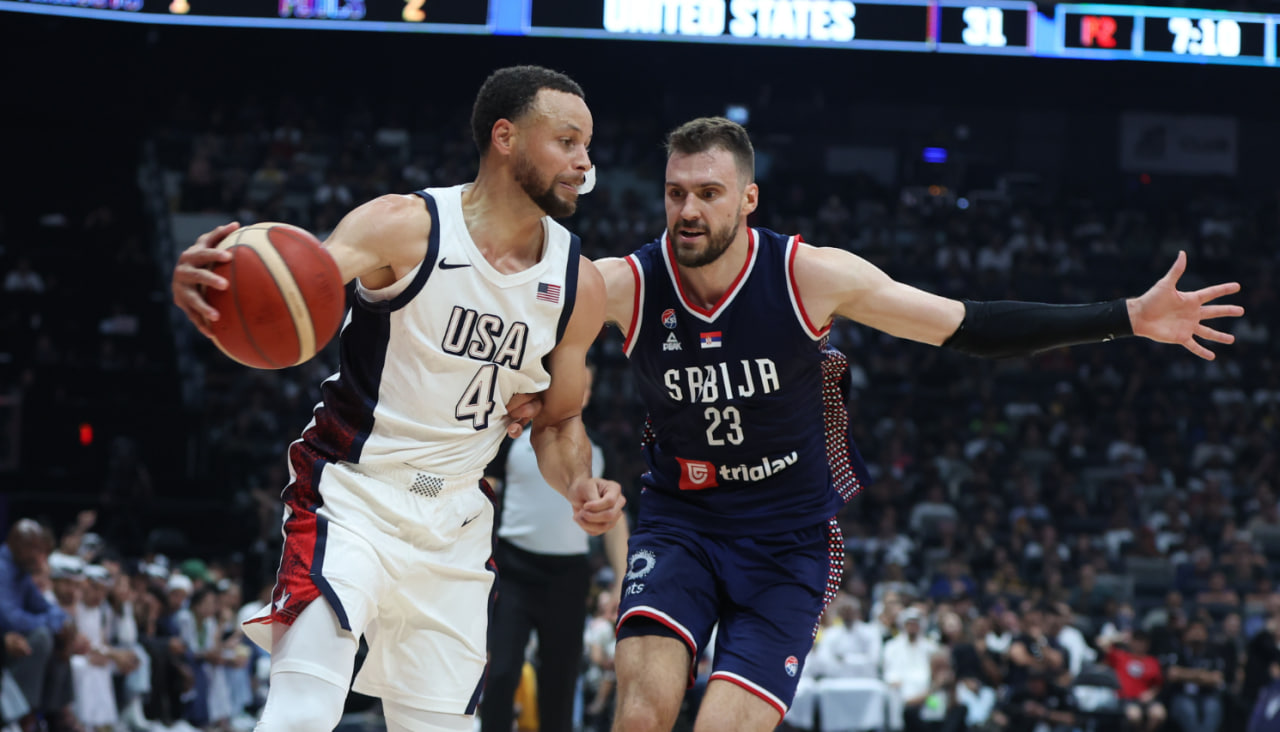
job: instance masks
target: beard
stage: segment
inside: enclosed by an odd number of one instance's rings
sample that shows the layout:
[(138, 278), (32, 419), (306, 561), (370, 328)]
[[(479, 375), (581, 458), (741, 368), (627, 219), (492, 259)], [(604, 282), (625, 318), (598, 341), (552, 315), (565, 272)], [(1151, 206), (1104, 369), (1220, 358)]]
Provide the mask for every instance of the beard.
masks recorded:
[[(730, 227), (716, 231), (706, 227), (699, 228), (707, 237), (706, 247), (700, 251), (682, 249), (679, 245), (673, 247), (679, 265), (690, 268), (698, 268), (711, 264), (721, 257), (736, 237), (741, 222), (735, 220), (734, 224)], [(692, 230), (687, 227), (681, 227)]]
[(566, 201), (558, 196), (558, 180), (553, 176), (548, 184), (543, 184), (536, 168), (528, 158), (522, 154), (516, 153), (513, 173), (516, 181), (533, 202), (547, 215), (553, 218), (565, 218), (574, 214), (576, 210), (576, 200)]

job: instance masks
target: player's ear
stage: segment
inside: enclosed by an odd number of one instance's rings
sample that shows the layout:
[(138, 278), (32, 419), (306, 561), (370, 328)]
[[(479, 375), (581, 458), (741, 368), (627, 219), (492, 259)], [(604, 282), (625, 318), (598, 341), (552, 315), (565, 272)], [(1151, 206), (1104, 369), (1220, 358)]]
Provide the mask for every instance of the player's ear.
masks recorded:
[(495, 149), (505, 156), (511, 153), (517, 133), (516, 125), (508, 119), (503, 118), (498, 120), (494, 125), (491, 132), (491, 149)]
[(757, 184), (753, 182), (745, 186), (743, 193), (743, 201), (742, 214), (747, 215), (751, 214), (757, 209), (759, 202), (759, 188)]

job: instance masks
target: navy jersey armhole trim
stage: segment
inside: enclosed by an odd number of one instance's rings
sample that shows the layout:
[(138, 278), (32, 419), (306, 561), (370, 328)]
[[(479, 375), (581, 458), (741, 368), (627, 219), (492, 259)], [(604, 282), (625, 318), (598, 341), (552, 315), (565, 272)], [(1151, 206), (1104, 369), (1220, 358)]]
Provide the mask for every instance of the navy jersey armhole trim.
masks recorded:
[(570, 233), (570, 240), (564, 290), (565, 300), (557, 327), (556, 341), (557, 345), (562, 338), (572, 314), (576, 301), (581, 252), (581, 239), (576, 235)]
[(440, 221), (436, 202), (433, 197), (424, 190), (413, 192), (424, 200), (431, 218), (431, 226), (428, 239), (428, 250), (412, 282), (400, 293), (387, 301), (369, 302), (357, 297), (357, 301), (367, 309), (379, 312), (388, 312), (403, 308), (420, 292), (433, 270), (439, 252), (440, 232)]

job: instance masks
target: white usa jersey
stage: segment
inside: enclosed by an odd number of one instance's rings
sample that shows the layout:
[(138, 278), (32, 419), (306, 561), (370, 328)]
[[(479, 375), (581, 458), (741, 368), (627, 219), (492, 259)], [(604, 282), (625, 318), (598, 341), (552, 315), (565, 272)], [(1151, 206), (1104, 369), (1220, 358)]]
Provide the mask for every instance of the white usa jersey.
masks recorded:
[(515, 274), (501, 274), (480, 254), (465, 225), (461, 203), (462, 186), (418, 191), (433, 218), (426, 256), (418, 267), (389, 287), (370, 291), (357, 282), (355, 301), (340, 333), (341, 363), (339, 372), (323, 382), (323, 397), (302, 439), (328, 459), (368, 465), (404, 465), (445, 478), (478, 476), (496, 454), (505, 433), (505, 404), (514, 394), (540, 392), (551, 383), (543, 361), (561, 338), (573, 308), (577, 287), (580, 241), (549, 217), (542, 218), (545, 244), (540, 262)]

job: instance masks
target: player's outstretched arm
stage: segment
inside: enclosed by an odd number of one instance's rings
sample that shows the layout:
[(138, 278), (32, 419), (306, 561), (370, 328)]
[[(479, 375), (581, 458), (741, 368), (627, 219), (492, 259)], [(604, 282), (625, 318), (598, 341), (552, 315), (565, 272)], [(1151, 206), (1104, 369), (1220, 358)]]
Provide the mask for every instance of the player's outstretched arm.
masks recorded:
[(606, 302), (604, 314), (605, 324), (615, 324), (627, 336), (635, 305), (635, 277), (628, 259), (612, 257), (596, 260), (594, 263), (604, 280), (606, 292)]
[(1211, 360), (1215, 356), (1195, 338), (1230, 344), (1235, 337), (1207, 326), (1204, 321), (1243, 315), (1241, 306), (1209, 303), (1218, 298), (1240, 291), (1239, 283), (1223, 283), (1192, 292), (1177, 291), (1176, 284), (1186, 266), (1185, 254), (1181, 252), (1171, 270), (1141, 297), (1097, 303), (1062, 305), (1014, 301), (959, 301), (935, 295), (896, 281), (862, 258), (841, 250), (802, 245), (794, 266), (801, 299), (817, 326), (836, 316), (846, 317), (894, 335), (924, 343), (950, 347), (972, 355), (993, 358), (1030, 355), (1045, 350), (1136, 335), (1160, 342), (1181, 344), (1197, 356)]
[[(344, 283), (358, 277), (381, 277), (388, 286), (395, 280), (398, 270), (408, 271), (425, 257), (428, 236), (432, 222), (429, 214), (420, 197), (409, 195), (384, 195), (355, 208), (342, 219), (324, 245), (337, 264)], [(239, 227), (239, 223), (231, 222), (201, 235), (194, 244), (181, 254), (175, 266), (171, 284), (174, 302), (205, 336), (213, 338), (207, 323), (218, 320), (219, 314), (204, 300), (202, 288), (227, 289), (229, 282), (211, 271), (212, 267), (231, 258), (230, 253), (216, 247)]]
[(605, 304), (605, 287), (601, 275), (590, 261), (583, 258), (580, 265), (576, 303), (562, 339), (548, 357), (551, 385), (542, 395), (542, 408), (532, 423), (531, 444), (537, 456), (540, 472), (549, 484), (569, 499), (577, 523), (590, 534), (599, 535), (612, 528), (619, 518), (625, 502), (618, 483), (592, 476), (590, 443), (581, 418), (582, 401), (590, 379), (586, 366), (586, 353), (602, 327)]

